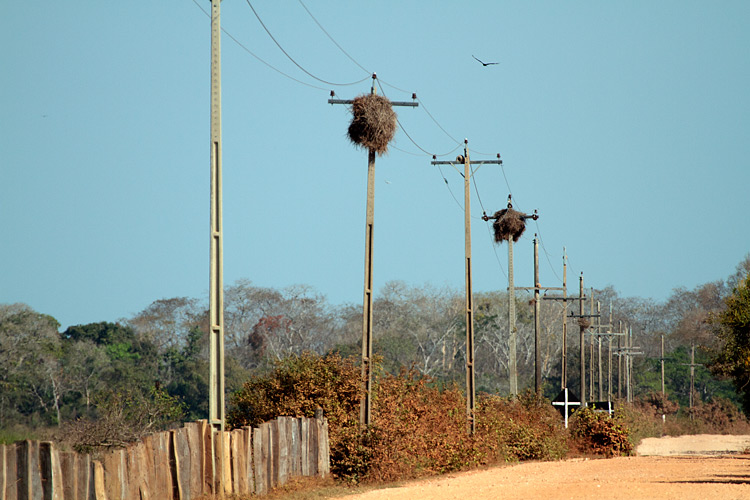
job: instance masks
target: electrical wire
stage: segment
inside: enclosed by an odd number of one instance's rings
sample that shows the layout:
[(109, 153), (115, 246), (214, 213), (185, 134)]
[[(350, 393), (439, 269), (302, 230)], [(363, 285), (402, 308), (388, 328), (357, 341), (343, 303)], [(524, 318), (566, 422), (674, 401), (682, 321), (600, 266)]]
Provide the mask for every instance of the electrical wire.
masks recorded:
[(368, 79), (366, 78), (355, 82), (345, 83), (339, 83), (327, 81), (316, 76), (307, 70), (296, 61), (281, 45), (266, 26), (250, 2), (250, 0), (246, 0), (246, 2), (263, 28), (271, 39), (288, 59), (303, 72), (312, 78), (323, 83), (336, 86), (345, 86), (356, 85)]
[[(324, 91), (328, 91), (329, 89), (311, 84), (300, 80), (280, 70), (264, 60), (251, 51), (243, 44), (223, 27), (221, 28), (222, 32), (226, 35), (247, 53), (269, 68), (289, 79), (305, 86)], [(202, 7), (196, 0), (192, 0), (193, 2), (210, 20), (211, 14)]]
[(315, 17), (302, 1), (303, 0), (298, 0), (300, 4), (313, 20), (317, 25), (323, 32), (336, 46), (344, 54), (355, 64), (361, 69), (370, 75), (373, 73), (366, 69), (345, 50), (333, 38), (328, 32)]
[(550, 259), (550, 255), (545, 246), (542, 238), (541, 231), (539, 225), (538, 220), (535, 220), (535, 225), (536, 223), (538, 237), (544, 253), (549, 264), (551, 270), (558, 280), (561, 284), (563, 280), (562, 280), (555, 270)]

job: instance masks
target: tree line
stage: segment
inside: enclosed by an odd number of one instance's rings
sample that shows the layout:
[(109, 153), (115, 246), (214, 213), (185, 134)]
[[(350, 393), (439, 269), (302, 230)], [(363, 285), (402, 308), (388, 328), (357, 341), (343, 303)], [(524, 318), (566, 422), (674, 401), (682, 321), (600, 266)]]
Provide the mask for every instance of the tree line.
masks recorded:
[[(84, 417), (95, 417), (98, 402), (113, 391), (141, 391), (144, 395), (159, 389), (183, 402), (186, 420), (206, 418), (208, 399), (208, 315), (206, 302), (195, 298), (179, 297), (157, 300), (134, 316), (115, 321), (76, 325), (61, 331), (59, 321), (24, 304), (0, 304), (0, 430), (18, 425), (55, 426)], [(235, 392), (252, 376), (268, 372), (276, 361), (306, 352), (360, 356), (362, 306), (354, 304), (333, 305), (311, 286), (296, 286), (280, 289), (256, 286), (250, 280), (240, 280), (225, 289), (225, 363), (227, 392)], [(661, 391), (661, 338), (664, 334), (666, 393), (685, 407), (690, 395), (689, 366), (691, 345), (697, 345), (696, 364), (713, 365), (726, 340), (716, 328), (732, 295), (748, 278), (750, 254), (728, 278), (700, 285), (691, 290), (677, 287), (666, 301), (635, 297), (621, 297), (613, 287), (593, 290), (594, 299), (602, 303), (603, 317), (612, 306), (613, 324), (623, 323), (633, 329), (635, 342), (645, 353), (634, 360), (633, 391), (636, 395)], [(374, 302), (374, 352), (381, 358), (384, 371), (397, 374), (402, 367), (414, 369), (440, 383), (464, 383), (465, 371), (464, 291), (431, 285), (415, 286), (395, 281), (384, 284)], [(508, 297), (505, 291), (475, 293), (475, 367), (477, 391), (508, 395)], [(545, 396), (552, 398), (560, 389), (563, 322), (566, 312), (559, 300), (541, 302), (542, 372)], [(534, 387), (534, 327), (532, 294), (516, 296), (518, 388)], [(705, 401), (720, 396), (741, 402), (731, 383), (738, 366), (728, 353), (723, 356), (723, 380), (703, 366), (696, 367), (695, 396)], [(568, 387), (578, 387), (578, 324), (568, 317)], [(619, 383), (614, 369), (614, 387)]]

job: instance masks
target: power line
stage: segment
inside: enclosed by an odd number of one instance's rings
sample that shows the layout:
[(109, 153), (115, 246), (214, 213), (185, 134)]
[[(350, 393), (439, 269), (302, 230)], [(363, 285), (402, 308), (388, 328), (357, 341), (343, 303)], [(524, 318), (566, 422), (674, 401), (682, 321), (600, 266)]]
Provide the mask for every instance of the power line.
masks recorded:
[[(326, 91), (329, 89), (311, 84), (300, 80), (280, 70), (264, 60), (251, 51), (243, 44), (223, 27), (221, 29), (224, 34), (225, 34), (241, 48), (246, 52), (264, 65), (285, 77), (300, 84), (313, 88)], [(210, 20), (211, 16), (196, 0), (192, 1)]]
[(317, 25), (323, 32), (339, 49), (343, 53), (355, 64), (369, 75), (373, 74), (372, 72), (363, 67), (360, 63), (355, 60), (351, 55), (338, 44), (328, 32), (315, 17), (305, 5), (302, 0), (298, 0), (300, 4), (310, 16)]
[(555, 270), (550, 259), (550, 255), (545, 246), (542, 237), (539, 225), (538, 220), (535, 221), (537, 228), (537, 233), (543, 250), (545, 254), (546, 258), (553, 273), (560, 282), (562, 282), (562, 280)]
[(296, 61), (281, 45), (266, 26), (250, 2), (250, 0), (246, 0), (246, 2), (263, 28), (271, 39), (288, 59), (303, 72), (312, 78), (323, 83), (336, 86), (348, 86), (360, 83), (368, 79), (369, 77), (355, 82), (345, 83), (338, 83), (327, 81), (316, 76), (307, 70)]

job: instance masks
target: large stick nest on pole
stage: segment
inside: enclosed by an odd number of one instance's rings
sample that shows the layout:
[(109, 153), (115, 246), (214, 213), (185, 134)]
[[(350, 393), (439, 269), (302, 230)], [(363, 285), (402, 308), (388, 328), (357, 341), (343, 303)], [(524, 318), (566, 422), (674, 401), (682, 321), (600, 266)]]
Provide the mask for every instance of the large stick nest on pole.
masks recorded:
[(493, 217), (495, 220), (493, 224), (495, 242), (498, 243), (512, 239), (517, 242), (525, 230), (526, 224), (524, 219), (528, 216), (521, 212), (516, 211), (511, 208), (507, 208), (496, 212)]
[(355, 144), (374, 151), (380, 155), (386, 153), (388, 144), (392, 139), (395, 133), (397, 124), (397, 117), (390, 102), (387, 98), (373, 94), (365, 94), (357, 97), (353, 100), (352, 107), (353, 118), (348, 130), (349, 139)]

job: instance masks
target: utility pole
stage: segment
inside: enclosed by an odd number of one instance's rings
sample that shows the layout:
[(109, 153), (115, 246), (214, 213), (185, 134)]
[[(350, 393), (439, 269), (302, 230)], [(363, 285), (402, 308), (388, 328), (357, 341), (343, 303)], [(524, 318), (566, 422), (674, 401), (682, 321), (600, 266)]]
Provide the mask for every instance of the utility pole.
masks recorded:
[[(590, 335), (589, 358), (589, 394), (591, 399), (595, 398), (594, 397), (594, 343), (595, 345), (594, 337)], [(590, 305), (589, 311), (591, 316), (595, 315), (594, 314), (594, 290), (592, 286), (591, 290)], [(598, 331), (597, 325), (593, 324), (594, 331)]]
[(665, 398), (665, 371), (664, 360), (665, 362), (664, 353), (664, 335), (662, 332), (661, 337), (661, 354), (660, 358), (661, 370), (661, 389), (662, 397)]
[(565, 246), (563, 252), (563, 298), (562, 332), (561, 373), (561, 389), (567, 388), (567, 256)]
[[(622, 344), (622, 337), (618, 337), (618, 347), (616, 353), (618, 356), (618, 383), (617, 396), (618, 400), (621, 399), (622, 379), (622, 356), (619, 355), (623, 347)], [(621, 319), (618, 323), (618, 330), (623, 332)]]
[[(585, 300), (585, 296), (581, 295), (578, 297), (567, 297), (567, 255), (564, 247), (563, 252), (563, 281), (562, 292), (562, 296), (543, 296), (543, 300), (562, 300), (564, 309), (563, 314), (562, 330), (561, 373), (561, 388), (564, 389), (567, 387), (567, 320), (568, 316), (567, 311), (567, 301), (581, 301)], [(570, 317), (576, 317), (572, 313)]]
[[(211, 0), (211, 84), (210, 129), (211, 142), (210, 155), (210, 251), (209, 304), (210, 332), (209, 421), (213, 433), (224, 431), (225, 427), (224, 334), (223, 283), (222, 190), (221, 99), (221, 51), (220, 0)], [(219, 434), (218, 482), (214, 473), (214, 486), (224, 483), (225, 471), (224, 454), (224, 438)], [(220, 486), (219, 496), (223, 498), (224, 487)]]
[[(513, 238), (508, 238), (508, 285), (509, 337), (509, 390), (511, 397), (515, 398), (518, 396), (517, 363), (517, 337), (514, 282)], [(511, 196), (509, 193), (508, 202), (508, 209), (512, 208), (511, 201)]]
[[(535, 234), (534, 242), (534, 287), (516, 287), (522, 290), (534, 290), (535, 344), (535, 392), (540, 393), (542, 383), (541, 366), (541, 341), (540, 336), (541, 330), (540, 323), (541, 319), (540, 302), (540, 292), (542, 289), (547, 290), (562, 290), (564, 294), (563, 297), (542, 297), (548, 300), (564, 300), (565, 296), (565, 287), (542, 287), (540, 283), (539, 268), (539, 252), (537, 234)], [(538, 216), (536, 209), (534, 213), (530, 218), (537, 220)], [(515, 315), (512, 320), (515, 321)]]
[[(364, 280), (363, 309), (363, 328), (361, 362), (361, 376), (365, 390), (360, 401), (360, 424), (366, 426), (371, 425), (372, 371), (371, 361), (372, 363), (373, 285), (372, 272), (373, 264), (374, 202), (375, 168), (375, 159), (376, 153), (374, 149), (368, 148), (368, 157), (367, 189), (366, 210)], [(335, 93), (331, 90), (331, 97), (328, 101), (329, 104), (352, 104), (354, 100), (333, 99)], [(391, 102), (391, 106), (399, 106), (418, 107), (418, 102)], [(372, 78), (371, 95), (376, 94), (376, 82), (377, 75), (373, 73)], [(411, 96), (416, 100), (416, 93)]]
[[(597, 336), (598, 350), (598, 400), (603, 402), (603, 381), (602, 358), (602, 341), (601, 336)], [(597, 319), (597, 330), (601, 327), (600, 322), (601, 305), (599, 301), (597, 301), (597, 315), (600, 315)]]
[[(581, 404), (585, 406), (587, 399), (586, 395), (585, 372), (585, 332), (586, 328), (581, 320), (580, 325), (580, 392)], [(583, 273), (581, 273), (579, 280), (579, 318), (584, 318), (584, 293), (583, 295), (584, 284)]]
[[(465, 263), (465, 284), (466, 290), (465, 311), (466, 333), (466, 375), (467, 425), (469, 434), (474, 434), (476, 427), (475, 411), (476, 407), (476, 397), (474, 363), (474, 307), (472, 285), (471, 247), (471, 232), (470, 201), (471, 197), (470, 184), (472, 175), (471, 164), (468, 147), (468, 139), (464, 140), (464, 155), (457, 158), (457, 162), (464, 164), (464, 189)], [(499, 153), (496, 160), (483, 160), (474, 162), (475, 165), (492, 164), (502, 164)], [(455, 163), (448, 161), (437, 161), (433, 155), (432, 165), (451, 164)]]
[(533, 241), (534, 247), (534, 314), (535, 336), (535, 391), (539, 396), (541, 393), (541, 353), (540, 330), (540, 302), (539, 298), (540, 289), (539, 264), (539, 246), (536, 233)]
[[(633, 357), (637, 355), (643, 355), (643, 351), (639, 351), (640, 347), (634, 347), (632, 340), (632, 327), (627, 326), (625, 330), (625, 346), (617, 349), (616, 355), (620, 356), (620, 367), (624, 356), (625, 369), (626, 401), (628, 402), (632, 402), (632, 367)], [(620, 390), (621, 386), (618, 375), (618, 399), (620, 396)]]
[[(604, 325), (600, 323), (601, 311), (601, 304), (597, 301), (597, 324), (593, 326), (598, 330), (589, 333), (592, 337), (596, 336), (598, 343), (598, 359), (599, 401), (603, 401), (604, 394), (603, 393), (604, 390), (602, 358), (602, 337), (607, 337), (608, 343), (608, 376), (607, 401), (612, 401), (612, 338), (615, 336), (622, 336), (626, 334), (619, 332), (612, 332), (612, 306), (610, 302), (609, 324)], [(602, 332), (601, 328), (607, 328), (608, 332)]]
[[(694, 409), (693, 408), (695, 403), (694, 398), (695, 367), (703, 365), (699, 363), (695, 363), (695, 345), (693, 342), (691, 345), (691, 362), (688, 364), (683, 363), (683, 365), (686, 365), (690, 367), (690, 383), (689, 406), (690, 410)], [(693, 418), (692, 410), (690, 413), (690, 420), (694, 419)]]
[[(509, 269), (508, 276), (509, 283), (508, 290), (509, 315), (508, 313), (509, 329), (509, 387), (510, 395), (515, 398), (518, 394), (517, 367), (517, 334), (515, 304), (515, 289), (513, 273), (513, 237), (508, 237), (506, 241), (508, 242), (508, 265)], [(535, 220), (539, 219), (536, 212), (532, 215), (523, 215), (524, 222), (528, 218)], [(508, 197), (507, 210), (513, 209), (510, 193)], [(491, 217), (484, 214), (481, 219), (487, 221), (496, 217)], [(526, 287), (518, 287), (521, 289), (531, 289)]]

